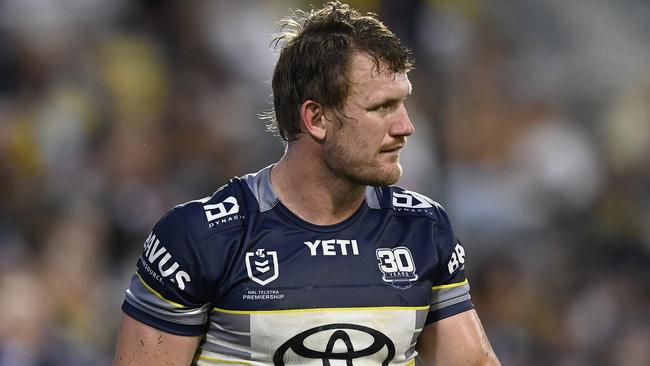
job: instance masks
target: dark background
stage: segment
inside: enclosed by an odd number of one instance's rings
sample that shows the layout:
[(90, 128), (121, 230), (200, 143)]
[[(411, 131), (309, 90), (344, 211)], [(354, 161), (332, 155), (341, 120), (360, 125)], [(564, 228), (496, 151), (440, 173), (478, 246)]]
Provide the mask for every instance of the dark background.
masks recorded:
[[(504, 365), (649, 365), (650, 353), (650, 2), (639, 0), (520, 0), (514, 1), (442, 0), (434, 1), (353, 1), (359, 9), (377, 12), (415, 52), (416, 68), (410, 75), (415, 91), (407, 103), (416, 131), (402, 157), (406, 173), (399, 184), (428, 195), (445, 206), (468, 253), (468, 269), (473, 298), (492, 343)], [(0, 365), (107, 365), (111, 361), (123, 295), (143, 242), (156, 220), (171, 206), (210, 194), (230, 177), (257, 170), (277, 160), (284, 150), (280, 139), (269, 135), (257, 115), (269, 107), (270, 77), (276, 54), (268, 49), (278, 19), (308, 4), (302, 1), (204, 1), (0, 0)]]

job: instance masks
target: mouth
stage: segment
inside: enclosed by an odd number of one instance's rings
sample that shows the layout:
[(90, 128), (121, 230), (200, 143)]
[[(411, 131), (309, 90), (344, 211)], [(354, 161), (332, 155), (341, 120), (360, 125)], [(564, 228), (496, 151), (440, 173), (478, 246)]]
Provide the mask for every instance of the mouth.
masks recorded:
[(399, 145), (395, 145), (387, 147), (379, 151), (382, 153), (391, 153), (396, 152), (402, 149), (405, 145), (406, 144), (397, 144)]

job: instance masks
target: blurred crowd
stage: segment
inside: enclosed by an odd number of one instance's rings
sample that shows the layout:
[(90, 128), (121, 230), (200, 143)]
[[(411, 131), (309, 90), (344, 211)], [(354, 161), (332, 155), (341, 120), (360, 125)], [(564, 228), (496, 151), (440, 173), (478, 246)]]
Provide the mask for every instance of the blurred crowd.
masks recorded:
[[(643, 0), (514, 1), (482, 0), (360, 0), (349, 2), (360, 10), (376, 12), (414, 51), (417, 66), (410, 76), (415, 90), (407, 105), (416, 129), (402, 158), (406, 173), (400, 184), (431, 196), (445, 206), (468, 253), (468, 271), (474, 302), (497, 354), (504, 365), (650, 365), (650, 42), (650, 3)], [(169, 207), (210, 194), (230, 177), (260, 169), (278, 159), (284, 150), (280, 139), (268, 133), (258, 115), (270, 107), (270, 77), (277, 54), (269, 48), (277, 20), (293, 9), (308, 8), (308, 1), (2, 0), (0, 8), (0, 366), (110, 365), (124, 291), (147, 233)]]

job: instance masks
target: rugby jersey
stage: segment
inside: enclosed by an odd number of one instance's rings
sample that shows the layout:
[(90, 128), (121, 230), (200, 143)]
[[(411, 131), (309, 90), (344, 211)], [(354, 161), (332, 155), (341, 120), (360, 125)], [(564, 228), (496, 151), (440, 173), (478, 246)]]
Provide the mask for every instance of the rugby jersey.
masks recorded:
[(364, 204), (345, 221), (332, 225), (314, 225), (299, 218), (284, 206), (272, 189), (270, 181), (270, 166), (258, 172), (232, 179), (211, 196), (174, 207), (157, 223), (147, 238), (122, 306), (124, 312), (137, 320), (166, 332), (182, 335), (204, 335), (193, 362), (198, 365), (416, 365), (416, 341), (425, 325), (472, 308), (464, 267), (465, 254), (442, 207), (427, 197), (399, 187), (367, 187)]

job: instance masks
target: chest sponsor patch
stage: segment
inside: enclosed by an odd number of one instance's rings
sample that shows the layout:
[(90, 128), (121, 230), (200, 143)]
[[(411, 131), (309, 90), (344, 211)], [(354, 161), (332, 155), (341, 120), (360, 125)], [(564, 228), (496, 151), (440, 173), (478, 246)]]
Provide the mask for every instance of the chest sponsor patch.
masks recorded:
[[(323, 365), (329, 365), (332, 361), (347, 365), (356, 365), (355, 360), (360, 359), (359, 364), (371, 362), (375, 363), (381, 359), (381, 366), (386, 366), (395, 358), (395, 345), (385, 334), (375, 329), (355, 324), (338, 323), (319, 326), (302, 332), (288, 340), (277, 349), (273, 356), (274, 365), (284, 366), (286, 357), (293, 360), (302, 360), (303, 365), (314, 359), (321, 360)], [(378, 358), (367, 360), (363, 359), (374, 356)]]

